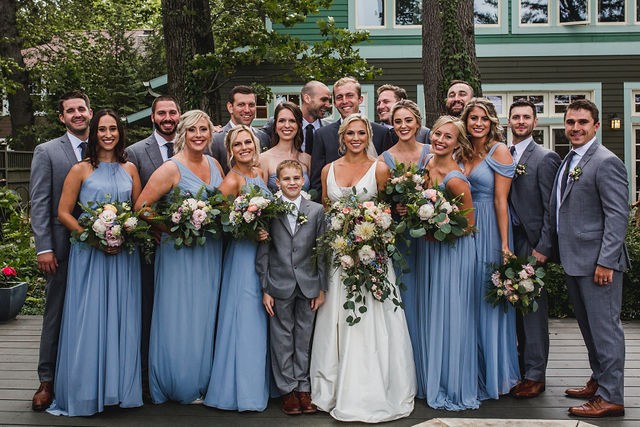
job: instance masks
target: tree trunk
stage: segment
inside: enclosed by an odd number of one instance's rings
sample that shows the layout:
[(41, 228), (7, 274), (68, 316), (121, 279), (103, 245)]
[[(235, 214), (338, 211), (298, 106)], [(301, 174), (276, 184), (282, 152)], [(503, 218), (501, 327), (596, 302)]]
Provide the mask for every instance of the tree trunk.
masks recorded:
[[(161, 0), (162, 7), (163, 27), (166, 52), (168, 83), (168, 92), (177, 99), (182, 108), (189, 107), (196, 105), (211, 115), (215, 105), (211, 102), (212, 98), (209, 94), (202, 94), (195, 92), (195, 84), (189, 63), (194, 54), (206, 54), (214, 51), (214, 44), (211, 23), (209, 0)], [(190, 81), (189, 86), (191, 90), (186, 89)]]
[(16, 0), (0, 0), (0, 56), (14, 60), (18, 67), (13, 67), (9, 79), (21, 85), (14, 91), (9, 91), (8, 96), (12, 135), (15, 142), (11, 144), (14, 148), (33, 149), (36, 143), (33, 127), (35, 120), (32, 101), (30, 95), (30, 81), (21, 52), (22, 42), (18, 32), (16, 20)]
[(425, 106), (425, 126), (431, 126), (440, 115), (445, 114), (446, 91), (450, 81), (457, 79), (465, 80), (473, 86), (477, 96), (481, 96), (480, 77), (475, 51), (473, 0), (423, 0), (422, 19), (422, 64)]

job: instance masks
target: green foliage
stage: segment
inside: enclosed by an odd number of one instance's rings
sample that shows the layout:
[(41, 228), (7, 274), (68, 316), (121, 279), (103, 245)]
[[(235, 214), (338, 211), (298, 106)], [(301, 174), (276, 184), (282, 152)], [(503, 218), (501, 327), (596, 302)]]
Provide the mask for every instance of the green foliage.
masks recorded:
[[(4, 57), (0, 57), (0, 93), (13, 93), (21, 87), (21, 85), (11, 79), (14, 70), (19, 68), (15, 60), (11, 58)], [(0, 38), (0, 43), (4, 42)]]
[(20, 279), (29, 283), (29, 288), (27, 301), (23, 308), (22, 314), (42, 314), (44, 308), (45, 278), (38, 268), (29, 216), (26, 207), (22, 203), (19, 196), (5, 187), (0, 189), (0, 219), (2, 223), (0, 238), (0, 267), (9, 266), (15, 268)]
[(559, 318), (574, 317), (573, 309), (569, 301), (567, 289), (565, 281), (565, 274), (561, 264), (549, 263), (546, 265), (545, 286), (548, 293), (549, 300), (549, 316)]
[(444, 79), (440, 91), (445, 94), (452, 80), (463, 80), (469, 82), (476, 92), (480, 94), (480, 81), (473, 71), (474, 69), (472, 59), (465, 50), (459, 25), (458, 13), (459, 5), (463, 0), (438, 0), (439, 6), (443, 11), (441, 18), (443, 25), (443, 35), (441, 43), (441, 63), (444, 70)]

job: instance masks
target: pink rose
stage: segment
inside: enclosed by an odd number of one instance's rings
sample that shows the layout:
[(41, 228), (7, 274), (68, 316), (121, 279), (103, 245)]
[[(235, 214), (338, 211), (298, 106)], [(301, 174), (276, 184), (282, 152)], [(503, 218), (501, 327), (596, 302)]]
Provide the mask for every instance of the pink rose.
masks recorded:
[(258, 206), (254, 204), (252, 204), (248, 206), (247, 211), (250, 212), (254, 212), (258, 211)]
[(8, 267), (4, 267), (1, 271), (5, 276), (17, 276), (17, 274), (16, 270), (12, 267), (6, 266)]

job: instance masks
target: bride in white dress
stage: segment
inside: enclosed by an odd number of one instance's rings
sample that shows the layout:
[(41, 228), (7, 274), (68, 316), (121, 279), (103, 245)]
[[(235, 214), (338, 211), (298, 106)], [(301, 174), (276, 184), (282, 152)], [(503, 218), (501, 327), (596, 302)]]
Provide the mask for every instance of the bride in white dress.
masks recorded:
[[(363, 314), (360, 322), (350, 327), (346, 321), (348, 313), (343, 307), (346, 297), (339, 267), (330, 271), (329, 286), (324, 305), (320, 307), (317, 314), (310, 366), (312, 399), (319, 409), (330, 413), (333, 418), (343, 421), (381, 422), (393, 420), (408, 416), (413, 411), (416, 388), (416, 377), (411, 343), (403, 310), (397, 308), (389, 298), (383, 303), (369, 299), (367, 312)], [(371, 141), (372, 131), (368, 120), (358, 113), (345, 118), (339, 130), (340, 149), (345, 156), (324, 167), (322, 173), (323, 191), (322, 198), (334, 201), (341, 197), (351, 194), (351, 188), (356, 186), (358, 199), (362, 201), (375, 199), (378, 191), (383, 188), (389, 176), (389, 171), (386, 165), (367, 155), (367, 147)], [(389, 268), (390, 282), (395, 283), (393, 268)]]

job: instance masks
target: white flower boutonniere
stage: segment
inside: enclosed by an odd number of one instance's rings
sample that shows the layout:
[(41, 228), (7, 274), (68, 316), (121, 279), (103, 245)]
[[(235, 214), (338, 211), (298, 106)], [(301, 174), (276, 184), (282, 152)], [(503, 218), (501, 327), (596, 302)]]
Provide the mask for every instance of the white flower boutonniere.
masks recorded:
[(569, 172), (569, 176), (572, 181), (577, 181), (582, 173), (582, 171), (581, 167), (577, 166), (574, 168)]
[(308, 222), (308, 218), (307, 215), (301, 212), (298, 212), (296, 223), (300, 226)]
[(518, 164), (516, 167), (515, 172), (518, 176), (527, 174), (527, 164), (525, 163), (521, 164)]

